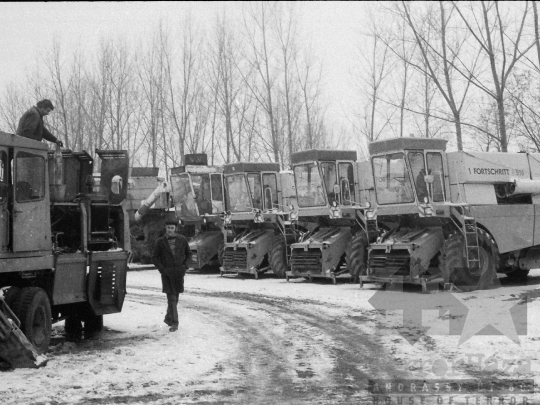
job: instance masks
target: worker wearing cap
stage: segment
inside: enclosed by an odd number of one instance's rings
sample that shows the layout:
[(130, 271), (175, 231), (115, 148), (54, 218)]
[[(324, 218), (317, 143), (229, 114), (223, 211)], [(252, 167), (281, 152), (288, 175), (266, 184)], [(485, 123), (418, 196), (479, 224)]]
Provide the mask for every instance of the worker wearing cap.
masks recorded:
[(169, 331), (173, 332), (177, 330), (179, 324), (177, 306), (179, 298), (179, 294), (184, 292), (184, 277), (186, 270), (186, 263), (190, 257), (191, 253), (187, 239), (183, 236), (176, 233), (176, 229), (177, 221), (169, 220), (166, 223), (164, 236), (157, 239), (152, 257), (155, 265), (161, 274), (163, 291), (167, 296), (168, 307), (164, 322), (170, 327)]
[(44, 139), (48, 141), (53, 142), (62, 147), (63, 143), (50, 133), (44, 125), (43, 117), (47, 115), (54, 110), (54, 106), (50, 100), (45, 99), (40, 101), (33, 107), (26, 111), (20, 119), (16, 133), (21, 136), (35, 140), (40, 141)]

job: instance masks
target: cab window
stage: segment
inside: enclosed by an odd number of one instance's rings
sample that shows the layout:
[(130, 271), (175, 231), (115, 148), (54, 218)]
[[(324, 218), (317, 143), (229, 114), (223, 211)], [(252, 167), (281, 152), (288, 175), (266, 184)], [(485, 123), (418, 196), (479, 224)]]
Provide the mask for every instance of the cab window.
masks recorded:
[(250, 190), (252, 199), (253, 207), (255, 208), (262, 209), (262, 202), (261, 197), (262, 193), (261, 184), (261, 177), (259, 173), (251, 173), (247, 175), (248, 183)]
[(432, 193), (432, 197), (434, 202), (440, 202), (444, 201), (445, 192), (444, 183), (444, 177), (442, 156), (441, 153), (434, 152), (426, 153), (428, 171), (433, 177)]
[(354, 201), (355, 197), (354, 178), (353, 166), (352, 163), (339, 163), (339, 169), (338, 173), (339, 177), (339, 182), (341, 197), (341, 204), (346, 205), (351, 205)]
[(263, 174), (263, 184), (264, 210), (270, 210), (273, 208), (278, 208), (278, 206), (277, 183), (276, 174)]
[(336, 189), (338, 184), (337, 182), (336, 167), (335, 163), (329, 162), (323, 162), (321, 165), (324, 183), (326, 190), (327, 198), (329, 203), (339, 198), (339, 194), (335, 192), (335, 187)]
[(19, 152), (16, 156), (16, 171), (15, 176), (16, 182), (15, 193), (17, 202), (25, 202), (39, 200), (43, 199), (45, 195), (45, 160), (42, 156), (36, 155), (26, 152)]

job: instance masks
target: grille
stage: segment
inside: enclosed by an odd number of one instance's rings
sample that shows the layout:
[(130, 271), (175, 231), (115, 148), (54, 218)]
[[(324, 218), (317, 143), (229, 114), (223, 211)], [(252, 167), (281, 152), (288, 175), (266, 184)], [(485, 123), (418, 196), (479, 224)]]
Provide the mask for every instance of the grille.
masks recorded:
[(369, 257), (369, 266), (372, 270), (374, 276), (382, 276), (402, 275), (407, 276), (410, 272), (410, 255), (408, 251), (391, 251), (389, 254), (384, 251), (372, 251)]
[(306, 251), (302, 249), (293, 249), (291, 259), (291, 267), (293, 272), (304, 273), (308, 272), (319, 273), (322, 271), (322, 253), (320, 249), (310, 249)]
[(226, 249), (224, 253), (224, 258), (223, 263), (225, 268), (247, 268), (247, 250), (240, 248), (236, 250), (230, 249)]

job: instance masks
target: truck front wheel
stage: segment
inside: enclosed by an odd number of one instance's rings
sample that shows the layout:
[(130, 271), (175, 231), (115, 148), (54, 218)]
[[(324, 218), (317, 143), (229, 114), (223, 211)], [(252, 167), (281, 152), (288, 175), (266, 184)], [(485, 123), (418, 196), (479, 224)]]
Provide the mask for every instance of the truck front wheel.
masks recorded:
[(28, 339), (36, 348), (41, 353), (45, 353), (48, 348), (50, 340), (52, 323), (51, 320), (51, 309), (49, 300), (45, 291), (38, 287), (26, 287), (22, 289), (18, 298), (14, 305), (14, 311), (21, 323), (21, 329)]
[(473, 272), (468, 267), (465, 241), (464, 236), (460, 233), (453, 234), (445, 240), (441, 253), (439, 261), (439, 267), (445, 283), (452, 283), (462, 291), (471, 291), (489, 288), (496, 277), (496, 255), (497, 249), (495, 243), (486, 231), (479, 228), (477, 231), (478, 235), (479, 255), (479, 271)]
[(269, 257), (269, 263), (272, 270), (275, 275), (280, 278), (285, 278), (287, 269), (287, 246), (284, 237), (281, 235), (275, 235), (274, 242)]

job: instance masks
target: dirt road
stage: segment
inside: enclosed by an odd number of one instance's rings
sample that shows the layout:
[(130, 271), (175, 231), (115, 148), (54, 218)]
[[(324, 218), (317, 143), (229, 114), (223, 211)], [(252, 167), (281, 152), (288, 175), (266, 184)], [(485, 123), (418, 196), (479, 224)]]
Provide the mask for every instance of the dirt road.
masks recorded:
[[(373, 397), (365, 390), (370, 379), (395, 379), (437, 377), (434, 366), (428, 370), (412, 366), (419, 359), (449, 359), (457, 353), (451, 348), (439, 347), (439, 338), (426, 337), (413, 346), (396, 334), (393, 319), (385, 320), (366, 302), (373, 291), (359, 291), (357, 287), (342, 281), (335, 286), (324, 283), (286, 282), (270, 277), (260, 280), (228, 278), (205, 274), (189, 274), (186, 279), (187, 288), (180, 301), (180, 331), (171, 334), (162, 322), (166, 303), (156, 271), (130, 272), (128, 279), (128, 293), (122, 313), (105, 317), (106, 330), (95, 339), (74, 344), (62, 340), (62, 325), (55, 326), (56, 337), (51, 348), (49, 365), (42, 370), (17, 370), (0, 373), (0, 397), (5, 404), (85, 404), (140, 403), (163, 404), (173, 403), (228, 404), (308, 404), (373, 403)], [(465, 365), (453, 371), (457, 377), (471, 377), (484, 370)], [(422, 403), (437, 403), (435, 397)]]

